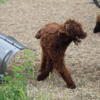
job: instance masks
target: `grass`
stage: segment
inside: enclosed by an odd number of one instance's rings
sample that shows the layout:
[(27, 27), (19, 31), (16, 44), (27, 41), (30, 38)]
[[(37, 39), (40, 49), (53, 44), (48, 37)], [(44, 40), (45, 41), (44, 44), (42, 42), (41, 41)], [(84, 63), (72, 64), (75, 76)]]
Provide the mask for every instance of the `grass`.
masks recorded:
[(48, 97), (45, 93), (45, 95), (41, 95), (36, 98), (32, 99), (35, 100), (49, 100), (49, 95)]
[[(30, 99), (27, 95), (27, 88), (28, 80), (29, 78), (34, 79), (34, 71), (32, 67), (34, 57), (32, 55), (32, 51), (28, 50), (25, 50), (24, 52), (24, 56), (20, 57), (20, 60), (24, 60), (25, 64), (26, 65), (18, 66), (13, 66), (12, 69), (13, 75), (11, 76), (8, 75), (8, 73), (5, 73), (4, 81), (5, 79), (6, 81), (7, 82), (3, 82), (0, 87), (0, 100), (30, 100)], [(29, 60), (30, 59), (32, 60)]]
[(0, 0), (0, 4), (3, 3), (4, 3), (9, 0)]

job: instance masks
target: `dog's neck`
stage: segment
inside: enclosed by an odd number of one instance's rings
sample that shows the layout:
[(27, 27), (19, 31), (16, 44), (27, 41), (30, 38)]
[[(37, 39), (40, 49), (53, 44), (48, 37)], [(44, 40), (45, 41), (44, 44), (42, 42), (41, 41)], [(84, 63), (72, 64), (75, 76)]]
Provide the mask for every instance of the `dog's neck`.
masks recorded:
[(73, 39), (72, 38), (68, 38), (67, 41), (66, 41), (68, 46), (72, 43)]
[(64, 46), (68, 47), (73, 40), (71, 37), (65, 37), (62, 41)]

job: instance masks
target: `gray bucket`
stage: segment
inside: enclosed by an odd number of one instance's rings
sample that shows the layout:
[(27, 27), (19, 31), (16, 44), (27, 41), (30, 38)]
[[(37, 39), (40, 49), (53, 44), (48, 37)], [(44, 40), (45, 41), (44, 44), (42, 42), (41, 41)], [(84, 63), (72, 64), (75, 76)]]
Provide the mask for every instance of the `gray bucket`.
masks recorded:
[(3, 34), (0, 33), (0, 75), (2, 75), (6, 72), (7, 68), (7, 65), (13, 56), (19, 51), (25, 49), (26, 49), (28, 48), (24, 46), (15, 39), (13, 37)]

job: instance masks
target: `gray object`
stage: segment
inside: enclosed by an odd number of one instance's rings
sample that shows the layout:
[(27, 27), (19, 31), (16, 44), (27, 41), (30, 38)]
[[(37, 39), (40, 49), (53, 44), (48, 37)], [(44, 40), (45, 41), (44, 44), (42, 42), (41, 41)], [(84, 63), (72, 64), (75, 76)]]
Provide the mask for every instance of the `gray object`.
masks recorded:
[(14, 55), (19, 51), (25, 49), (26, 49), (28, 48), (24, 46), (15, 39), (13, 37), (3, 34), (0, 33), (0, 75), (1, 75), (5, 73), (7, 69), (7, 64)]

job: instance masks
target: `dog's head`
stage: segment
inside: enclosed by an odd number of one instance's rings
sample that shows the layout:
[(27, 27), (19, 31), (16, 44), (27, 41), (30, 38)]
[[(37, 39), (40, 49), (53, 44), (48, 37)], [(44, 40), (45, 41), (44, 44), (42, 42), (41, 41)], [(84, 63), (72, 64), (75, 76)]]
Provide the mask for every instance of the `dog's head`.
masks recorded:
[(96, 24), (94, 29), (93, 32), (96, 33), (100, 32), (100, 15), (98, 15), (96, 20)]
[(69, 19), (69, 20), (64, 23), (64, 27), (67, 34), (67, 36), (69, 36), (75, 44), (77, 44), (82, 41), (80, 40), (86, 38), (87, 34), (87, 33), (83, 31), (81, 24), (77, 22), (74, 20)]

